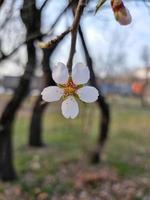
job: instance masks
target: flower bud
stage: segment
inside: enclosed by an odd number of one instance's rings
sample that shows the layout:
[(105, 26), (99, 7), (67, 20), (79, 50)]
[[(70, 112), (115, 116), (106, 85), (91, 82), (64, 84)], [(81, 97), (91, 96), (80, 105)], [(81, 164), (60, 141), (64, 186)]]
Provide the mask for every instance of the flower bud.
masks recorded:
[(124, 5), (122, 0), (111, 0), (111, 4), (114, 14), (115, 17), (118, 22), (122, 25), (127, 25), (131, 23), (132, 19), (131, 15), (129, 11)]

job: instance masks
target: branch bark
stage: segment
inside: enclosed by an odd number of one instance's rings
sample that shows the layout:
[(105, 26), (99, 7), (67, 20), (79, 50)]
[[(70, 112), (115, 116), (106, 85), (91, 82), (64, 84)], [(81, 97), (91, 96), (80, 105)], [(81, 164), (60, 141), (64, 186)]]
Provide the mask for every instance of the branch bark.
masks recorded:
[(71, 46), (68, 60), (67, 65), (67, 66), (69, 70), (70, 71), (71, 71), (73, 60), (76, 49), (76, 47), (77, 33), (81, 17), (83, 13), (84, 8), (86, 5), (86, 0), (79, 0), (75, 13), (75, 15), (71, 30)]
[(54, 46), (60, 42), (70, 31), (70, 28), (67, 29), (67, 30), (63, 32), (58, 36), (52, 40), (46, 43), (42, 42), (38, 42), (40, 43), (38, 44), (40, 48), (46, 49), (47, 48), (53, 48), (53, 46)]

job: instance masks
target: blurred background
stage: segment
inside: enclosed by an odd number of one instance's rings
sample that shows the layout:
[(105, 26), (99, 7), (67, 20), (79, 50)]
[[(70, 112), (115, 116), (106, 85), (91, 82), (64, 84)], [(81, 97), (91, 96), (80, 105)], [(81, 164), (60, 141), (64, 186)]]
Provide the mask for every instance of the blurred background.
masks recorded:
[(49, 49), (43, 50), (38, 47), (38, 41), (49, 41), (59, 35), (70, 27), (73, 19), (71, 8), (74, 2), (70, 1), (70, 7), (68, 1), (40, 0), (0, 0), (0, 6), (0, 180), (0, 200), (48, 200), (137, 200), (150, 200), (150, 72), (150, 2), (146, 0), (136, 0), (124, 1), (132, 16), (132, 23), (127, 26), (121, 26), (114, 18), (109, 0), (95, 16), (96, 0), (89, 0), (81, 21), (74, 63), (79, 62), (87, 63), (92, 74), (90, 83), (98, 88), (101, 93), (97, 103), (90, 105), (80, 104), (80, 115), (74, 120), (65, 120), (61, 114), (60, 102), (47, 105), (41, 101), (40, 91), (48, 85), (54, 85), (51, 75), (51, 70), (57, 62), (67, 63), (70, 45), (70, 34), (67, 34)]

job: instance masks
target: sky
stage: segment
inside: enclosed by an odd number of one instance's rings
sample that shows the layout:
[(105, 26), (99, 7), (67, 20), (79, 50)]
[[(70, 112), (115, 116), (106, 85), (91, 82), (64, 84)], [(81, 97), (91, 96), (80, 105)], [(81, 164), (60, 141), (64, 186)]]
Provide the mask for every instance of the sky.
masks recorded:
[[(120, 71), (122, 72), (126, 69), (131, 69), (137, 68), (144, 65), (141, 55), (143, 50), (143, 47), (147, 46), (150, 51), (150, 13), (143, 3), (140, 2), (135, 4), (135, 2), (133, 1), (128, 2), (124, 0), (125, 4), (128, 8), (132, 16), (132, 23), (127, 26), (121, 26), (114, 18), (109, 2), (95, 15), (92, 13), (89, 15), (86, 14), (89, 8), (86, 9), (82, 18), (82, 25), (83, 29), (90, 52), (94, 60), (95, 71), (100, 75), (101, 75), (105, 72), (107, 68), (112, 67), (112, 69), (115, 73)], [(43, 12), (42, 19), (43, 22), (42, 29), (46, 33), (48, 31), (50, 26), (57, 16), (65, 6), (65, 0), (59, 1), (51, 0), (50, 2)], [(22, 62), (17, 62), (16, 64), (16, 59), (10, 60), (7, 62), (3, 62), (0, 67), (0, 75), (20, 75), (23, 71), (21, 65), (25, 65), (27, 59), (25, 55), (26, 51), (25, 47), (22, 47), (19, 53), (19, 58), (21, 58)], [(60, 61), (66, 63), (68, 57), (70, 45), (70, 35), (64, 39), (57, 51), (52, 58), (52, 65)], [(57, 26), (55, 32), (56, 35), (60, 33), (72, 24), (72, 19), (69, 12), (60, 20)], [(83, 53), (81, 49), (80, 40), (78, 39), (77, 49), (74, 61), (77, 62), (85, 62)], [(116, 64), (116, 68), (113, 68), (112, 65), (114, 61), (119, 56), (123, 56), (125, 62)], [(39, 0), (37, 3), (38, 8), (42, 4), (43, 0)], [(90, 7), (94, 9), (96, 5), (96, 1), (93, 2)], [(7, 44), (5, 50), (9, 49)], [(20, 22), (18, 20), (18, 25)]]

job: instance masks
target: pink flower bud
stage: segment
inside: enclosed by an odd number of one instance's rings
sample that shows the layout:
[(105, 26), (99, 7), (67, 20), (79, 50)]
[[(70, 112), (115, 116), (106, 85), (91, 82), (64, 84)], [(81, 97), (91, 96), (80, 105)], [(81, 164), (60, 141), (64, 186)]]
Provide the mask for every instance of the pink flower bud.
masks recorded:
[(127, 25), (131, 23), (132, 19), (131, 15), (129, 11), (124, 5), (122, 0), (111, 0), (111, 4), (114, 14), (115, 17), (118, 22), (122, 25)]

